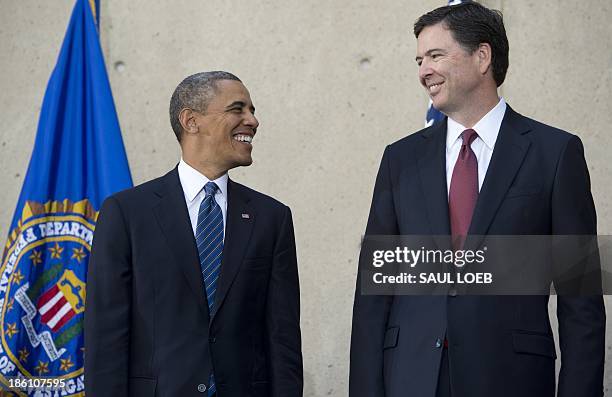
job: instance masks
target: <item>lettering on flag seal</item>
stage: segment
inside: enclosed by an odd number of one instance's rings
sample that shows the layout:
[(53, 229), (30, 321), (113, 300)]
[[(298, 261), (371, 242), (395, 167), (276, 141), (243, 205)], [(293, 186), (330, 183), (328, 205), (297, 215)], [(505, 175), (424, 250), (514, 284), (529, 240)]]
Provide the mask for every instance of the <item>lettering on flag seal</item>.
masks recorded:
[[(7, 377), (29, 378), (36, 377), (60, 377), (65, 379), (64, 396), (84, 396), (83, 359), (83, 314), (85, 309), (87, 264), (89, 258), (97, 214), (88, 200), (73, 202), (65, 200), (42, 203), (28, 201), (24, 207), (21, 218), (16, 227), (10, 234), (4, 251), (0, 272), (0, 377), (5, 382)], [(25, 391), (24, 395), (34, 395)]]

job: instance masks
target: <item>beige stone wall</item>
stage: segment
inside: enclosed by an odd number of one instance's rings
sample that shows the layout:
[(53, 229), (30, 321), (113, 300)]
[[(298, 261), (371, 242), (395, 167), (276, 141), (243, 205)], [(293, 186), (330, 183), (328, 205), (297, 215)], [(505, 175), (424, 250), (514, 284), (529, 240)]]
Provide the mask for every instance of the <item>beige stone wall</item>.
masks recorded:
[[(172, 90), (183, 77), (197, 71), (220, 69), (232, 71), (241, 77), (251, 92), (261, 124), (254, 146), (254, 165), (231, 172), (233, 178), (280, 199), (293, 209), (297, 237), (302, 293), (302, 323), (307, 396), (346, 396), (347, 390), (349, 337), (357, 253), (368, 211), (375, 175), (384, 146), (422, 127), (427, 99), (418, 84), (412, 23), (421, 14), (445, 2), (441, 0), (401, 1), (343, 0), (330, 1), (265, 0), (254, 2), (228, 0), (130, 1), (102, 0), (101, 38), (133, 177), (137, 184), (166, 172), (178, 162), (179, 151), (168, 122), (167, 107)], [(609, 152), (612, 147), (610, 99), (612, 90), (612, 8), (608, 0), (492, 0), (484, 3), (503, 9), (511, 47), (509, 75), (501, 93), (517, 111), (582, 136), (590, 168), (601, 233), (612, 234), (612, 214)], [(55, 2), (0, 0), (0, 170), (0, 239), (4, 241), (30, 155), (44, 91), (60, 47), (72, 7), (72, 1)], [(612, 366), (606, 367), (606, 387), (612, 390)], [(612, 359), (612, 347), (607, 348), (607, 358)]]

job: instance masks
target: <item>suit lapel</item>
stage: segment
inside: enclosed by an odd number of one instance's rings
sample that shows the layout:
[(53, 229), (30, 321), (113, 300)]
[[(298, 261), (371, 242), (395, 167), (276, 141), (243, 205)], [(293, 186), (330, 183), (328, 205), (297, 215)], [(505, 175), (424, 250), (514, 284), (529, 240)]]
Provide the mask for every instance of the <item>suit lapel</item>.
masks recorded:
[(530, 126), (525, 122), (525, 118), (513, 111), (508, 105), (500, 130), (489, 166), (477, 202), (468, 234), (481, 236), (487, 233), (493, 219), (516, 175), (524, 159), (530, 145), (530, 141), (524, 135), (530, 130)]
[[(424, 195), (428, 218), (430, 222), (431, 233), (436, 236), (450, 235), (450, 228), (448, 210), (447, 188), (446, 183), (446, 156), (445, 158), (447, 118), (443, 121), (438, 123), (422, 134), (424, 140), (423, 149), (417, 162), (421, 184)], [(445, 249), (450, 246), (450, 240), (446, 238), (441, 240), (442, 237), (436, 237), (436, 242), (440, 249)]]
[(163, 185), (157, 193), (160, 198), (159, 204), (154, 207), (154, 213), (178, 266), (181, 270), (205, 317), (209, 319), (209, 313), (204, 291), (204, 286), (200, 268), (198, 254), (183, 191), (180, 182), (177, 167), (163, 177)]
[(227, 216), (221, 270), (218, 283), (215, 300), (216, 304), (213, 310), (212, 321), (225, 299), (233, 281), (237, 274), (243, 261), (245, 250), (248, 245), (256, 215), (252, 207), (249, 203), (250, 199), (240, 187), (240, 186), (228, 179), (228, 201)]

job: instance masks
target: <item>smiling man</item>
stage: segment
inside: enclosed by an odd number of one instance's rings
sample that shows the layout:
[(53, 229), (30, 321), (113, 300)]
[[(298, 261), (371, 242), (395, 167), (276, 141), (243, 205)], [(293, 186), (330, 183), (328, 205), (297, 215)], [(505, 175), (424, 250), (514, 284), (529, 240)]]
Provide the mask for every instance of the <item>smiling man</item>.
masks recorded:
[[(596, 235), (596, 217), (581, 140), (576, 136), (530, 119), (515, 112), (498, 94), (508, 68), (509, 47), (501, 13), (470, 1), (459, 5), (441, 7), (420, 17), (414, 27), (417, 44), (418, 78), (437, 108), (447, 116), (444, 120), (388, 146), (384, 153), (375, 186), (366, 235), (447, 235), (456, 249), (467, 235)], [(557, 316), (559, 324), (561, 367), (557, 386), (555, 382), (555, 346), (548, 313), (548, 296), (462, 296), (450, 287), (447, 296), (379, 296), (362, 294), (360, 269), (354, 303), (350, 371), (350, 397), (517, 397), (554, 397), (556, 388), (558, 397), (599, 397), (603, 395), (605, 313), (602, 295), (558, 296)]]
[(170, 101), (170, 122), (182, 149), (182, 158), (177, 167), (164, 176), (106, 199), (99, 216), (89, 265), (85, 329), (85, 375), (87, 396), (139, 396), (302, 397), (303, 382), (299, 315), (299, 287), (292, 217), (288, 207), (273, 199), (228, 179), (228, 169), (252, 164), (251, 152), (259, 123), (248, 90), (237, 77), (229, 73), (217, 71), (190, 75), (178, 85)]

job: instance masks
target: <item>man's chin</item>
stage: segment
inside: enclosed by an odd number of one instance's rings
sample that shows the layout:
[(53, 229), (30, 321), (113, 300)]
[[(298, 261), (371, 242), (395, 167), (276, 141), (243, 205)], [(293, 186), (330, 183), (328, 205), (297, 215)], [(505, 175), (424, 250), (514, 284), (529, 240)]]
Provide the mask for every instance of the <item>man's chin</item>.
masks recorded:
[(438, 98), (432, 98), (432, 104), (435, 109), (443, 113), (444, 113), (443, 110), (445, 107), (445, 103)]
[(235, 161), (231, 168), (244, 167), (249, 166), (251, 165), (253, 161), (251, 157), (250, 156), (247, 158), (237, 159), (239, 160)]

